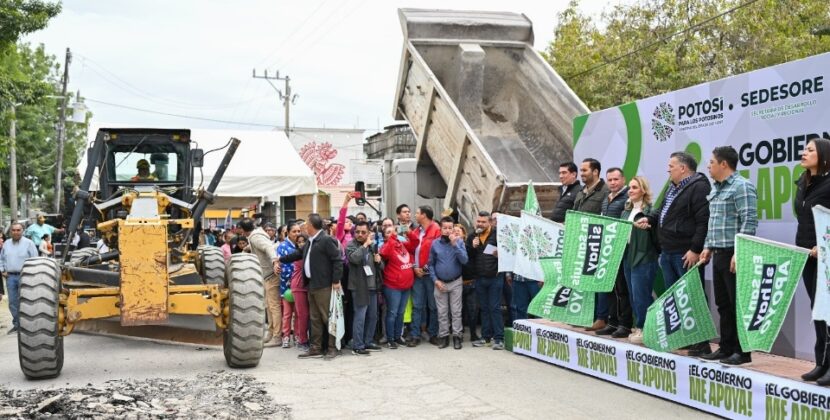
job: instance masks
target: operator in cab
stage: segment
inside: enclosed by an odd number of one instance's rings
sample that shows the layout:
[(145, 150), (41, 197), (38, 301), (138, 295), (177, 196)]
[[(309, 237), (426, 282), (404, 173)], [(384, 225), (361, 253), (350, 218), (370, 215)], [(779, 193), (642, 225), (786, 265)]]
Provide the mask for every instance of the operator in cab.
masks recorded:
[(157, 181), (157, 177), (150, 173), (150, 164), (146, 159), (142, 159), (137, 162), (137, 168), (138, 172), (137, 175), (131, 178), (131, 182)]
[(154, 166), (154, 170), (152, 174), (156, 180), (164, 181), (168, 181), (168, 158), (167, 154), (163, 153), (155, 153), (150, 156), (150, 161)]

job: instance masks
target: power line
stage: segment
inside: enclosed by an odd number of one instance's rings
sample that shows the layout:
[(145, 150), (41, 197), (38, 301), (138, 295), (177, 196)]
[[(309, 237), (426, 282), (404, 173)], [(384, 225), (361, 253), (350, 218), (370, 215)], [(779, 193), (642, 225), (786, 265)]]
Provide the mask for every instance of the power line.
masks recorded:
[(141, 112), (180, 118), (206, 121), (229, 124), (265, 127), (282, 129), (283, 127), (273, 124), (268, 124), (248, 122), (224, 120), (198, 116), (163, 112), (114, 103), (93, 99), (86, 97), (85, 100), (94, 103)]
[(760, 0), (750, 0), (745, 2), (696, 24), (657, 40), (622, 55), (589, 68), (581, 72), (563, 77), (566, 79), (577, 78), (601, 68), (629, 57), (637, 53), (650, 48), (658, 44), (665, 42), (678, 35), (686, 33), (691, 31), (695, 31), (701, 27), (719, 18), (732, 13), (740, 9), (752, 5)]
[[(137, 87), (118, 76), (113, 72), (109, 70), (99, 63), (79, 53), (74, 53), (83, 59), (84, 64), (88, 63), (95, 66), (86, 66), (89, 70), (97, 74), (101, 79), (122, 90), (142, 98), (162, 105), (184, 109), (196, 109), (200, 110), (223, 109), (234, 107), (259, 99), (263, 99), (270, 96), (269, 95), (253, 98), (249, 100), (240, 101), (222, 104), (197, 104), (160, 97)], [(94, 67), (98, 67), (99, 71)]]
[[(338, 26), (343, 20), (340, 11), (349, 5), (350, 0), (346, 0), (341, 2), (331, 10), (311, 32), (305, 34), (304, 38), (295, 44), (293, 44), (294, 50), (296, 50), (302, 47), (304, 51), (312, 47), (315, 42), (316, 44), (316, 39), (309, 44), (309, 40), (310, 40), (319, 33), (327, 34), (331, 32), (332, 27)], [(269, 67), (276, 68), (282, 68), (286, 62), (286, 58), (288, 54), (277, 58), (277, 61)], [(332, 25), (327, 24), (335, 17), (340, 17), (342, 18)]]
[[(207, 117), (163, 112), (126, 105), (103, 101), (85, 97), (84, 100), (90, 102), (134, 111), (148, 113), (179, 118), (230, 124), (246, 126), (266, 127), (283, 130), (286, 127), (274, 124), (259, 123), (225, 120)], [(355, 128), (359, 130), (370, 131), (373, 129), (365, 128)]]
[(277, 48), (270, 53), (255, 66), (257, 67), (271, 59), (277, 52), (280, 52), (287, 42), (293, 38), (300, 30), (304, 28), (307, 23), (316, 15), (325, 4), (329, 0), (322, 0), (318, 5), (304, 20), (292, 29), (288, 36), (281, 41), (277, 43)]

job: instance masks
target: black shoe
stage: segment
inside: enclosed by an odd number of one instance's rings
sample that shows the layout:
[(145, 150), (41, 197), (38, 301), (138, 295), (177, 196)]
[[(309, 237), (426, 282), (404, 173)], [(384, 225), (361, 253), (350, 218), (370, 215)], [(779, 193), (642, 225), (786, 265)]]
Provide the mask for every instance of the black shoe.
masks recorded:
[(703, 342), (688, 347), (687, 356), (692, 357), (702, 357), (712, 353), (710, 346), (708, 342)]
[(418, 338), (413, 338), (406, 342), (406, 346), (409, 347), (415, 347), (419, 345), (420, 343), (420, 339)]
[(395, 341), (389, 341), (387, 344), (387, 348), (392, 349), (398, 349), (398, 343)]
[(12, 327), (7, 333), (7, 335), (11, 335), (18, 332), (18, 327)]
[(366, 350), (369, 351), (381, 351), (382, 349), (382, 347), (373, 343), (366, 345)]
[(393, 342), (397, 343), (398, 346), (405, 346), (407, 345), (406, 341), (402, 338), (399, 337)]
[[(429, 338), (429, 343), (436, 346), (440, 346), (441, 342), (439, 340), (437, 336), (433, 336)], [(448, 342), (448, 337), (447, 340)]]
[(471, 335), (470, 340), (471, 343), (479, 340), (481, 338), (477, 335)]
[(453, 345), (454, 349), (458, 350), (462, 348), (462, 337), (456, 336), (454, 336), (453, 339)]
[(302, 354), (298, 355), (298, 358), (302, 359), (317, 358), (321, 358), (323, 357), (323, 353), (318, 349), (314, 348), (310, 348), (310, 350), (309, 351)]
[(614, 338), (627, 338), (631, 333), (631, 329), (629, 328), (620, 326), (620, 327), (615, 330), (611, 335)]
[[(448, 336), (438, 339), (440, 338), (435, 337), (435, 341), (439, 343), (437, 344), (439, 349), (443, 349), (449, 346), (449, 344), (450, 340)], [(432, 339), (430, 341), (432, 344)]]
[(725, 359), (731, 356), (731, 353), (725, 352), (723, 350), (719, 349), (717, 351), (701, 356), (700, 358), (705, 360), (714, 361), (718, 361), (724, 359)]
[(830, 385), (830, 370), (823, 375), (823, 376), (818, 379), (817, 379), (816, 383), (821, 386), (826, 386)]
[(595, 334), (599, 336), (610, 335), (617, 331), (618, 327), (610, 325), (607, 325), (607, 326), (601, 329), (595, 331)]
[(353, 355), (368, 356), (370, 355), (370, 352), (368, 350), (364, 349), (353, 349), (352, 352)]
[(802, 380), (807, 381), (815, 381), (825, 375), (828, 371), (828, 366), (817, 365), (816, 367), (809, 372), (805, 373), (806, 374), (801, 375)]
[(748, 354), (744, 355), (739, 353), (735, 353), (727, 358), (720, 360), (720, 363), (725, 365), (738, 366), (742, 365), (746, 366), (752, 363), (751, 355)]

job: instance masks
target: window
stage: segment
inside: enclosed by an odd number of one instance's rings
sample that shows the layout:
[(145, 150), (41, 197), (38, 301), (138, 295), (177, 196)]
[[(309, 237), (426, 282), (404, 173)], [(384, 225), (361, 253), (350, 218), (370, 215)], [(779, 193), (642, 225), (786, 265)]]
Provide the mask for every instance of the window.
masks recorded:
[(125, 151), (123, 152), (118, 151), (114, 153), (115, 171), (115, 182), (151, 182), (155, 181), (166, 182), (176, 182), (179, 166), (179, 158), (176, 152), (165, 152), (143, 153)]

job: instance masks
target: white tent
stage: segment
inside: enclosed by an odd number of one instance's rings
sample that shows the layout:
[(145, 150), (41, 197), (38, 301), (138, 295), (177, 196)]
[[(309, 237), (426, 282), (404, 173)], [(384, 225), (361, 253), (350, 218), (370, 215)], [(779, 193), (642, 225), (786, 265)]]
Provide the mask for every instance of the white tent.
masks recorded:
[[(231, 137), (239, 138), (241, 142), (216, 191), (219, 198), (212, 207), (219, 208), (238, 207), (265, 201), (279, 201), (280, 197), (317, 193), (315, 174), (302, 161), (283, 131), (224, 130), (210, 129), (191, 129), (191, 139), (206, 152), (225, 146)], [(201, 181), (206, 189), (220, 163), (227, 148), (206, 154), (202, 170), (203, 180), (198, 169), (194, 170), (194, 183), (197, 187)], [(124, 128), (129, 126), (122, 124), (97, 123), (90, 125), (88, 136), (90, 142), (94, 141), (98, 128)], [(79, 171), (83, 172), (87, 162), (83, 161), (79, 166)], [(92, 183), (97, 189), (97, 181)]]

